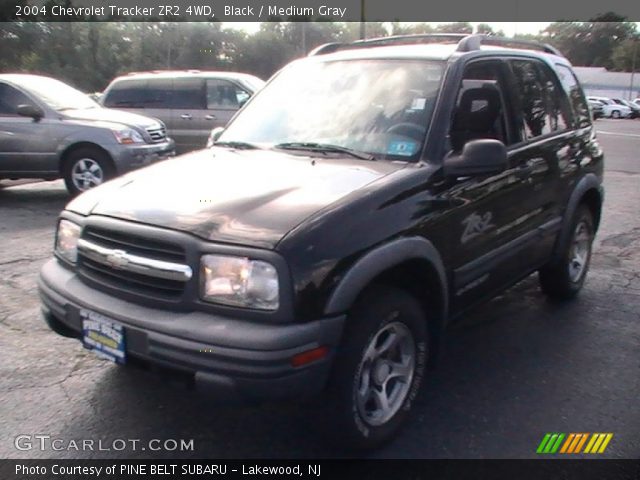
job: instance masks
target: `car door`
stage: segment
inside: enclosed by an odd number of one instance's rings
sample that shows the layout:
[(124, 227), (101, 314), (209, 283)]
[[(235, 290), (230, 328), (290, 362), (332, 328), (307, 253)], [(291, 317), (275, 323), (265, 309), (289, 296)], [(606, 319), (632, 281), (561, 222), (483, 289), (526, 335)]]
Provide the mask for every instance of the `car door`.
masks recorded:
[(204, 148), (211, 129), (204, 126), (210, 121), (205, 118), (208, 114), (205, 107), (204, 79), (199, 77), (175, 77), (173, 81), (171, 104), (172, 102), (171, 121), (168, 126), (176, 143), (176, 153), (183, 153), (194, 150)]
[(38, 102), (22, 91), (7, 83), (0, 82), (0, 175), (17, 177), (26, 176), (30, 177), (47, 174), (57, 170), (55, 159), (57, 145), (50, 133), (51, 123), (58, 120), (45, 117), (37, 120), (19, 115), (17, 111), (17, 106), (25, 104), (38, 106)]
[(572, 126), (572, 117), (570, 103), (557, 76), (547, 64), (538, 59), (511, 59), (509, 63), (513, 74), (512, 102), (516, 109), (516, 122), (520, 143), (509, 149), (510, 160), (521, 176), (526, 188), (526, 195), (522, 197), (521, 204), (528, 214), (522, 220), (524, 229), (531, 231), (538, 230), (537, 239), (518, 261), (524, 271), (538, 267), (548, 259), (561, 225), (563, 194), (567, 186), (563, 179), (568, 177), (567, 167), (575, 164), (572, 160), (581, 142)]
[(206, 79), (206, 81), (207, 119), (211, 121), (207, 127), (224, 127), (231, 119), (239, 109), (251, 95), (245, 89), (230, 81), (225, 79), (212, 79)]
[(448, 199), (451, 206), (443, 226), (443, 233), (448, 239), (446, 250), (447, 260), (452, 267), (451, 278), (452, 299), (451, 306), (454, 313), (510, 284), (524, 274), (521, 258), (530, 251), (537, 240), (539, 217), (530, 211), (528, 199), (534, 188), (528, 180), (531, 170), (522, 166), (524, 156), (518, 130), (518, 118), (511, 97), (512, 73), (507, 62), (500, 59), (475, 60), (466, 66), (460, 86), (450, 130), (451, 155), (459, 153), (468, 141), (485, 138), (501, 140), (508, 147), (509, 163), (505, 171), (496, 174), (448, 179), (441, 193), (442, 197)]

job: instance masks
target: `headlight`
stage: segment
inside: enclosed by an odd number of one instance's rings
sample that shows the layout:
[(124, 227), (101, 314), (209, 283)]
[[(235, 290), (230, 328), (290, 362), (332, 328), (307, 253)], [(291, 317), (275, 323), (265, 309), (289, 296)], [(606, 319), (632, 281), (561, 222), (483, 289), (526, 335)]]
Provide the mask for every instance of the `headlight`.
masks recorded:
[(138, 132), (130, 128), (126, 128), (121, 130), (114, 130), (113, 132), (116, 139), (118, 143), (123, 144), (145, 143), (143, 137)]
[(277, 272), (274, 266), (266, 262), (247, 258), (217, 255), (204, 255), (201, 260), (201, 274), (200, 281), (202, 298), (207, 301), (226, 305), (265, 310), (276, 310), (279, 305), (279, 285)]
[(56, 238), (55, 250), (59, 255), (70, 262), (75, 264), (77, 260), (77, 245), (81, 230), (80, 226), (68, 220), (62, 219), (59, 223)]

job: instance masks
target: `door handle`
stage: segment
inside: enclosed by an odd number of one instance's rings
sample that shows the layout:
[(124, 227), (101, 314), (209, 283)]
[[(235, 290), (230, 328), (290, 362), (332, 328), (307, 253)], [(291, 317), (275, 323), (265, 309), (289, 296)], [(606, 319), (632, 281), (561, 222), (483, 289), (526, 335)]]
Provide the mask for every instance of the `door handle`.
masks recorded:
[(187, 120), (191, 120), (192, 119), (192, 115), (190, 114), (182, 114), (181, 113), (180, 118)]
[(205, 119), (208, 120), (215, 120), (216, 118), (216, 116), (212, 114), (209, 114), (205, 116)]
[(515, 170), (515, 174), (517, 178), (523, 180), (527, 179), (526, 180), (530, 179), (530, 176), (533, 171), (534, 167), (531, 163), (527, 162), (518, 166)]

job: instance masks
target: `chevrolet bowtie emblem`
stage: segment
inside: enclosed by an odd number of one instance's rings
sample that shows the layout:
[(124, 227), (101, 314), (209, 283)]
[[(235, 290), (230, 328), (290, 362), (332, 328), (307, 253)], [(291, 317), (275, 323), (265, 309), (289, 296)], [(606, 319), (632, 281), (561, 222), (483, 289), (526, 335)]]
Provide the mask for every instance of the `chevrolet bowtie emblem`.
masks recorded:
[(115, 250), (106, 255), (106, 260), (107, 264), (116, 269), (121, 269), (129, 263), (127, 256), (127, 252), (123, 250)]

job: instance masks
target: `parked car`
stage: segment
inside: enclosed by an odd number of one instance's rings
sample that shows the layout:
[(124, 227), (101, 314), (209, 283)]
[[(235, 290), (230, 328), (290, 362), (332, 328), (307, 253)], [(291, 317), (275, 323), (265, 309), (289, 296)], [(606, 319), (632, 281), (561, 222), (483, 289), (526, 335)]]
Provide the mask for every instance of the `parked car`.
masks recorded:
[(632, 111), (628, 106), (624, 105), (620, 105), (614, 102), (610, 98), (604, 97), (589, 96), (588, 99), (590, 101), (600, 102), (603, 106), (603, 116), (608, 118), (612, 118), (616, 119), (621, 118), (630, 118), (632, 115)]
[(196, 387), (215, 392), (215, 398), (237, 401), (311, 398), (318, 427), (330, 431), (335, 441), (354, 447), (373, 447), (390, 438), (406, 420), (447, 327), (467, 311), (535, 271), (545, 294), (558, 300), (574, 298), (585, 282), (602, 207), (603, 152), (597, 141), (584, 94), (568, 60), (552, 47), (479, 35), (418, 35), (327, 45), (282, 69), (236, 116), (208, 150), (194, 152), (119, 178), (73, 200), (60, 215), (54, 256), (41, 270), (39, 286), (45, 320), (55, 332), (84, 341), (84, 345), (114, 362), (158, 365), (190, 377)]
[(41, 76), (21, 74), (1, 74), (0, 79), (0, 178), (42, 178), (47, 179), (64, 178), (67, 189), (73, 194), (92, 188), (120, 174), (174, 155), (174, 142), (166, 137), (164, 125), (160, 121), (139, 115), (103, 108), (85, 94), (58, 80)]
[(604, 116), (603, 109), (604, 111), (603, 103), (599, 101), (592, 100), (588, 100), (588, 105), (591, 111), (593, 118), (596, 119), (600, 118)]
[(631, 111), (631, 114), (629, 118), (636, 118), (640, 117), (640, 105), (636, 105), (636, 104), (630, 101), (624, 99), (616, 98), (611, 98), (611, 99), (615, 104), (619, 105), (623, 105), (629, 107)]
[(158, 71), (143, 73), (133, 73), (116, 78), (106, 89), (101, 100), (104, 106), (143, 114), (160, 119), (167, 125), (169, 135), (175, 140), (177, 151), (181, 153), (204, 148), (211, 129), (224, 126), (247, 100), (264, 85), (264, 81), (254, 76), (240, 73), (194, 71)]

